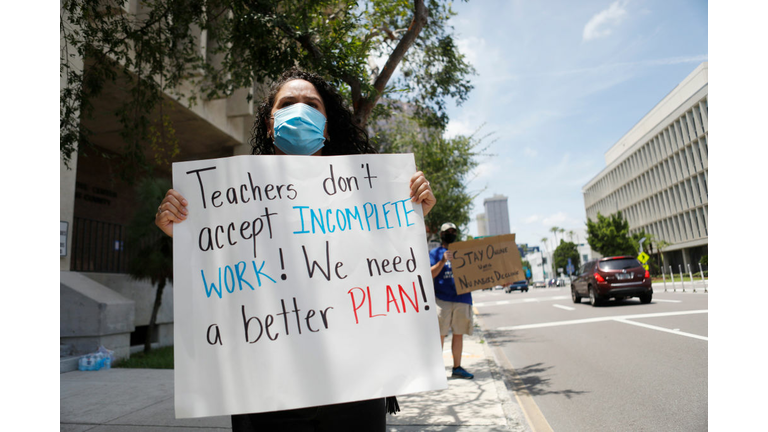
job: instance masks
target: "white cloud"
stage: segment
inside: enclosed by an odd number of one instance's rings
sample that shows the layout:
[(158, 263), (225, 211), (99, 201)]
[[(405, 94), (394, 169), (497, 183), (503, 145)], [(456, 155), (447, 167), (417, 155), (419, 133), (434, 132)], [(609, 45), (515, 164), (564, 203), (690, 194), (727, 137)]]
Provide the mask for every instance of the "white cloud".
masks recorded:
[(470, 135), (475, 132), (475, 128), (471, 126), (469, 121), (464, 120), (460, 120), (450, 119), (446, 127), (444, 134), (444, 138), (452, 138), (458, 135)]
[(540, 219), (540, 216), (535, 214), (528, 217), (523, 220), (524, 223), (528, 224), (536, 222)]
[(471, 37), (469, 38), (461, 38), (456, 41), (456, 45), (460, 53), (464, 55), (466, 59), (469, 63), (474, 65), (478, 64), (481, 59), (478, 55), (480, 54), (485, 55), (490, 51), (490, 48), (486, 42), (485, 39), (476, 37)]
[(538, 153), (537, 152), (537, 151), (528, 147), (526, 147), (523, 149), (523, 153), (527, 156), (532, 157), (536, 157)]
[(617, 25), (622, 22), (627, 15), (626, 7), (627, 0), (617, 0), (606, 9), (599, 12), (590, 19), (585, 26), (583, 32), (583, 40), (587, 41), (604, 37), (609, 36)]
[(568, 220), (568, 216), (563, 212), (559, 212), (543, 219), (541, 224), (548, 227), (555, 226), (561, 224), (567, 220)]
[(473, 170), (474, 177), (473, 180), (482, 180), (491, 178), (497, 173), (501, 171), (501, 167), (493, 163), (482, 163)]

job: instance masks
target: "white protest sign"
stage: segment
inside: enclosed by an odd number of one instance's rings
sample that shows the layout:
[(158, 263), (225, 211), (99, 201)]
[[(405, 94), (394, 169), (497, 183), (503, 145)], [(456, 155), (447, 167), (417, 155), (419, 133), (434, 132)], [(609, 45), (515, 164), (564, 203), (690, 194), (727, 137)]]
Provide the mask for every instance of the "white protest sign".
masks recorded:
[(177, 418), (183, 418), (274, 411), (384, 397), (447, 388), (421, 205), (410, 202), (409, 178), (416, 172), (413, 154), (400, 155), (306, 156), (241, 156), (173, 164), (173, 187), (188, 200), (189, 218), (174, 227), (174, 315), (175, 405)]

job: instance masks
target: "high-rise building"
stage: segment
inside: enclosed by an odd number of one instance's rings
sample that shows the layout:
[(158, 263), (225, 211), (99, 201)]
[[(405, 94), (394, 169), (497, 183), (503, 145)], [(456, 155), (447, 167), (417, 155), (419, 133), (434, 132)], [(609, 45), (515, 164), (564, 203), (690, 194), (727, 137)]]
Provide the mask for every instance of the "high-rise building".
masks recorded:
[(708, 63), (704, 62), (669, 93), (627, 133), (605, 153), (606, 167), (582, 188), (587, 218), (596, 220), (598, 212), (605, 216), (620, 211), (629, 224), (631, 234), (643, 231), (670, 244), (662, 250), (667, 264), (677, 271), (679, 264), (686, 269), (688, 264), (696, 271), (699, 258), (707, 254), (708, 244)]
[(478, 231), (478, 236), (480, 237), (484, 237), (488, 235), (488, 228), (486, 215), (485, 213), (481, 213), (476, 216), (477, 227)]
[(495, 194), (493, 197), (484, 199), (485, 216), (487, 221), (488, 236), (507, 234), (511, 233), (510, 229), (507, 197), (502, 195)]

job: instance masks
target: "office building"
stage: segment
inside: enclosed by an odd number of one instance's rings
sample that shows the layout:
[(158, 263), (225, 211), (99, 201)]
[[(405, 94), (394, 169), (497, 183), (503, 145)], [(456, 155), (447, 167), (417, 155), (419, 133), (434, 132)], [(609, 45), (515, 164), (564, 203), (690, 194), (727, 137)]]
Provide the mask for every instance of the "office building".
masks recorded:
[(505, 196), (496, 194), (493, 197), (484, 199), (484, 205), (487, 228), (487, 234), (485, 235), (491, 236), (507, 234), (511, 233), (510, 229), (507, 197)]
[(478, 231), (478, 237), (484, 237), (488, 235), (488, 228), (486, 215), (485, 213), (481, 213), (476, 216), (477, 227)]
[[(127, 358), (133, 352), (140, 351), (145, 340), (154, 302), (156, 287), (146, 280), (138, 281), (131, 279), (127, 272), (128, 264), (136, 249), (127, 239), (126, 230), (139, 203), (135, 185), (119, 177), (119, 154), (125, 151), (125, 145), (119, 133), (121, 126), (114, 113), (130, 95), (125, 83), (136, 79), (135, 75), (126, 76), (118, 66), (116, 84), (108, 81), (99, 97), (93, 99), (93, 117), (81, 115), (80, 124), (91, 132), (90, 139), (95, 147), (76, 152), (67, 166), (62, 158), (60, 168), (60, 224), (61, 228), (60, 281), (60, 329), (61, 371), (77, 369), (77, 356), (96, 351), (101, 344), (115, 351), (116, 358)], [(251, 92), (258, 101), (266, 87), (255, 86), (236, 90), (233, 95), (226, 98), (202, 100), (192, 106), (183, 96), (167, 93), (163, 95), (165, 111), (175, 128), (180, 150), (174, 161), (216, 158), (250, 153), (249, 137), (254, 114), (254, 101), (246, 97)], [(157, 316), (157, 331), (151, 341), (156, 346), (173, 344), (173, 288), (170, 283), (164, 288), (161, 306)], [(139, 15), (146, 12), (148, 6), (138, 0), (122, 1), (120, 13)], [(75, 68), (87, 71), (94, 61), (73, 56), (68, 58)], [(211, 38), (201, 32), (200, 49), (215, 56)], [(170, 165), (155, 166), (155, 176), (170, 178)], [(67, 85), (67, 74), (60, 74), (60, 90)], [(67, 13), (62, 9), (62, 21), (67, 22)]]
[(643, 231), (670, 244), (662, 250), (667, 264), (677, 271), (680, 264), (687, 272), (687, 265), (698, 272), (698, 258), (707, 254), (708, 242), (708, 67), (705, 61), (678, 85), (605, 153), (606, 167), (582, 188), (587, 218), (595, 221), (598, 213), (606, 216), (620, 211), (629, 224), (631, 234)]

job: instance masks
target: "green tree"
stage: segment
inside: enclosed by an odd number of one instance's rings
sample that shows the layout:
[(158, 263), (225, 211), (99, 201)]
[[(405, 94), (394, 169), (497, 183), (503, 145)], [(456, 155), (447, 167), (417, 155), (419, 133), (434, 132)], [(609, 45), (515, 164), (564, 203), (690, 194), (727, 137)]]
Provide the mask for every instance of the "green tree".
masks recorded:
[(430, 182), (437, 203), (427, 216), (425, 222), (428, 232), (433, 235), (437, 234), (441, 225), (449, 221), (459, 227), (461, 232), (465, 232), (470, 219), (472, 200), (482, 191), (470, 192), (467, 187), (473, 169), (478, 166), (478, 158), (483, 155), (487, 147), (484, 143), (488, 136), (478, 136), (478, 132), (469, 136), (457, 136), (447, 139), (439, 128), (424, 127), (422, 123), (404, 114), (396, 114), (386, 123), (373, 125), (373, 139), (383, 152), (394, 153), (413, 152), (418, 169), (425, 173)]
[(128, 263), (128, 273), (134, 280), (147, 280), (156, 288), (154, 301), (143, 352), (149, 352), (151, 348), (151, 342), (156, 332), (156, 324), (157, 316), (161, 303), (163, 291), (167, 283), (173, 281), (173, 275), (172, 238), (161, 233), (153, 223), (157, 209), (157, 203), (161, 202), (167, 190), (171, 188), (171, 181), (164, 179), (154, 179), (148, 178), (141, 181), (137, 187), (138, 206), (130, 223), (127, 228), (127, 246), (131, 251), (131, 257)]
[(636, 242), (629, 234), (629, 224), (623, 217), (621, 211), (607, 217), (597, 214), (597, 221), (587, 220), (587, 241), (592, 249), (604, 256), (630, 255), (634, 256), (637, 255), (637, 249)]
[[(446, 99), (464, 102), (472, 88), (468, 78), (475, 71), (457, 49), (449, 19), (455, 15), (448, 0), (373, 0), (363, 1), (327, 0), (142, 0), (137, 13), (125, 13), (121, 2), (110, 0), (63, 0), (61, 6), (60, 34), (62, 41), (59, 73), (67, 79), (60, 93), (60, 152), (67, 165), (77, 149), (94, 148), (89, 141), (90, 132), (83, 127), (80, 118), (93, 115), (93, 103), (108, 83), (118, 83), (127, 89), (128, 97), (115, 113), (121, 124), (120, 133), (125, 143), (123, 156), (126, 166), (148, 167), (143, 151), (160, 127), (169, 127), (158, 113), (166, 93), (190, 103), (231, 95), (236, 89), (252, 88), (253, 83), (268, 82), (290, 67), (297, 65), (323, 75), (346, 95), (358, 123), (365, 127), (371, 118), (386, 114), (386, 105), (377, 104), (382, 97), (397, 98), (415, 105), (415, 115), (430, 125), (442, 129), (447, 124)], [(381, 69), (372, 62), (377, 58), (387, 59)], [(165, 134), (173, 145), (172, 124)], [(76, 65), (78, 57), (84, 60), (82, 69)], [(201, 42), (207, 44), (207, 50), (201, 50)]]
[(570, 257), (572, 265), (577, 269), (580, 265), (580, 256), (576, 244), (572, 242), (567, 242), (561, 239), (560, 243), (553, 253), (553, 269), (561, 268), (566, 269), (568, 264), (568, 260)]

